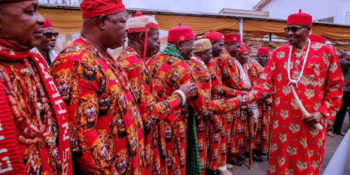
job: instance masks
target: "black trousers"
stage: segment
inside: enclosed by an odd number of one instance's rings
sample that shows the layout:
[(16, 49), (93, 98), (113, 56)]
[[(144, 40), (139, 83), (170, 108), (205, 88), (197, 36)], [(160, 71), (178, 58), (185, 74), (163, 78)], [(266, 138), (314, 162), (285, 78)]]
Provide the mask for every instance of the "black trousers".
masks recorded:
[(348, 107), (350, 107), (350, 92), (348, 92), (344, 91), (344, 93), (342, 103), (340, 110), (337, 114), (335, 120), (333, 128), (333, 132), (339, 134), (341, 132), (344, 119), (346, 115), (347, 110), (348, 112)]

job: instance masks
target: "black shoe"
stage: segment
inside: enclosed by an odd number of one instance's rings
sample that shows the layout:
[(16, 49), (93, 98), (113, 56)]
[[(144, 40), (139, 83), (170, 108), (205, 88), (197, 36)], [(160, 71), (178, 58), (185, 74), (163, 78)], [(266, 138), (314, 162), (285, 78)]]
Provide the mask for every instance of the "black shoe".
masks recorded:
[(242, 166), (243, 165), (243, 161), (242, 161), (236, 160), (238, 161), (232, 161), (232, 164), (236, 166)]
[(237, 166), (242, 166), (244, 162), (245, 161), (239, 160), (238, 159), (234, 161), (235, 160), (228, 160), (227, 158), (227, 163)]
[(257, 154), (253, 154), (253, 159), (254, 161), (263, 162), (263, 161), (262, 157)]
[(206, 175), (219, 175), (219, 174), (218, 170), (212, 170), (207, 168), (205, 174)]
[(245, 152), (244, 154), (246, 158), (249, 158), (249, 152)]
[(268, 155), (268, 152), (266, 151), (261, 151), (261, 154), (264, 155)]

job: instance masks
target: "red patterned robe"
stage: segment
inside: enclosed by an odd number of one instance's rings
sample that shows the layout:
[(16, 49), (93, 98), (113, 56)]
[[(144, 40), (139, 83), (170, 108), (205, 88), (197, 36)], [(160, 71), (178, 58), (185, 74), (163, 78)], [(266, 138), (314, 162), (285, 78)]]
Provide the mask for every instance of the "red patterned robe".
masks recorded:
[[(234, 160), (239, 152), (244, 152), (248, 150), (248, 140), (249, 136), (248, 127), (248, 115), (246, 110), (237, 109), (237, 110), (233, 112), (232, 117), (233, 115), (233, 124), (229, 124), (231, 114), (226, 115), (227, 121), (227, 148), (228, 146), (230, 156), (227, 158)], [(240, 76), (240, 72), (238, 67), (235, 63), (235, 58), (231, 57), (227, 51), (223, 50), (222, 54), (218, 57), (216, 61), (221, 70), (221, 74), (224, 85), (237, 90), (242, 90), (246, 91), (250, 90), (250, 86), (244, 83)]]
[[(239, 106), (239, 101), (236, 99), (228, 99), (225, 103), (223, 99), (212, 100), (212, 91), (221, 88), (223, 89), (221, 84), (219, 84), (217, 79), (212, 81), (211, 77), (211, 73), (207, 67), (204, 63), (199, 57), (193, 56), (191, 60), (184, 61), (190, 66), (191, 66), (197, 77), (197, 78), (201, 85), (204, 93), (204, 98), (205, 102), (209, 104), (209, 110), (213, 111), (216, 114), (220, 114), (225, 113), (231, 111)], [(208, 145), (210, 140), (208, 136), (210, 126), (213, 130), (215, 129), (214, 133), (217, 133), (217, 125), (222, 126), (222, 122), (216, 115), (212, 116), (208, 116), (211, 118), (207, 118), (204, 116), (198, 116), (196, 121), (197, 125), (197, 136), (200, 154), (202, 166), (202, 174), (204, 175), (206, 166), (207, 158), (207, 153)], [(226, 158), (226, 149), (224, 146), (225, 150), (225, 154), (219, 154), (220, 159), (224, 159), (226, 162), (225, 156)], [(235, 91), (233, 90), (227, 92), (227, 96), (228, 95), (234, 96), (228, 93), (235, 93)], [(217, 142), (215, 143), (221, 143), (221, 137), (219, 137)], [(223, 133), (223, 137), (226, 135)], [(225, 157), (222, 158), (222, 155)]]
[[(178, 109), (172, 112), (173, 117), (175, 117), (175, 122), (171, 123), (160, 121), (160, 136), (162, 144), (161, 145), (161, 160), (165, 168), (165, 174), (186, 174), (186, 139), (188, 111), (186, 111), (187, 107), (183, 107), (182, 109)], [(146, 65), (152, 76), (154, 85), (153, 87), (160, 100), (164, 100), (171, 96), (173, 92), (180, 87), (180, 85), (190, 82), (191, 83), (196, 83), (200, 86), (194, 72), (184, 61), (177, 57), (160, 53), (146, 62)], [(198, 97), (192, 101), (188, 102), (194, 108), (197, 113), (203, 114), (207, 112), (207, 104), (204, 100), (204, 94), (201, 88), (199, 88)]]
[[(72, 174), (72, 168), (70, 142), (68, 123), (68, 116), (66, 107), (53, 81), (45, 60), (40, 55), (31, 53), (18, 48), (4, 40), (0, 38), (0, 168), (0, 174), (36, 174), (40, 175), (51, 174), (51, 175)], [(37, 133), (41, 129), (40, 125), (44, 128), (43, 132)]]
[(88, 174), (141, 174), (141, 170), (144, 158), (143, 149), (144, 151), (143, 125), (141, 116), (138, 110), (138, 107), (131, 92), (131, 88), (127, 78), (118, 65), (113, 60), (111, 56), (105, 57), (93, 46), (83, 38), (79, 38), (61, 52), (55, 61), (52, 66), (52, 73), (56, 84), (60, 92), (68, 107), (72, 146), (72, 151), (79, 164), (82, 171)]
[[(257, 100), (264, 94), (274, 92), (273, 99), (272, 133), (270, 151), (270, 156), (268, 174), (318, 174), (324, 157), (326, 137), (326, 131), (325, 118), (333, 119), (339, 109), (341, 102), (343, 90), (343, 78), (337, 56), (326, 46), (320, 43), (311, 42), (311, 45), (304, 72), (300, 81), (297, 85), (293, 85), (306, 110), (310, 113), (318, 111), (326, 116), (322, 120), (323, 130), (319, 130), (302, 122), (303, 114), (299, 108), (291, 89), (289, 82), (287, 71), (288, 69), (289, 45), (282, 46), (274, 50), (271, 58), (267, 64), (261, 81), (257, 87), (249, 93), (249, 100)], [(291, 78), (296, 80), (300, 73), (307, 48), (306, 46), (302, 51), (298, 51), (294, 48), (291, 55), (290, 70)]]
[[(256, 149), (260, 151), (268, 152), (269, 140), (270, 119), (272, 114), (272, 107), (267, 102), (267, 100), (272, 100), (271, 96), (270, 94), (265, 97), (261, 99), (257, 102), (259, 112), (259, 116), (257, 125), (256, 129), (257, 129), (253, 139), (254, 145), (253, 144), (254, 149)], [(254, 60), (250, 61), (243, 65), (248, 75), (253, 88), (258, 85), (258, 84), (263, 73), (263, 68), (259, 63)]]
[(123, 68), (123, 70), (127, 75), (132, 88), (143, 119), (145, 130), (145, 156), (144, 169), (143, 174), (160, 174), (164, 173), (164, 167), (161, 167), (160, 163), (159, 144), (160, 146), (158, 127), (160, 119), (167, 119), (167, 117), (181, 105), (181, 97), (175, 94), (171, 96), (165, 100), (160, 102), (157, 98), (156, 94), (152, 94), (151, 85), (152, 87), (152, 80), (149, 72), (146, 67), (144, 62), (134, 49), (128, 47), (120, 53), (117, 59), (118, 64)]
[[(209, 131), (209, 137), (210, 141), (208, 147), (208, 154), (207, 167), (211, 170), (217, 170), (218, 167), (226, 165), (226, 159), (227, 147), (226, 145), (228, 133), (227, 134), (226, 128), (222, 130), (222, 126), (226, 126), (228, 125), (232, 126), (233, 119), (232, 118), (232, 113), (228, 112), (222, 115), (215, 115), (213, 116), (218, 123), (217, 125), (211, 125)], [(222, 83), (221, 72), (215, 61), (214, 57), (207, 65), (208, 70), (211, 78), (212, 83), (212, 87), (211, 92), (213, 100), (230, 98), (241, 94), (241, 92), (230, 88), (226, 86)]]

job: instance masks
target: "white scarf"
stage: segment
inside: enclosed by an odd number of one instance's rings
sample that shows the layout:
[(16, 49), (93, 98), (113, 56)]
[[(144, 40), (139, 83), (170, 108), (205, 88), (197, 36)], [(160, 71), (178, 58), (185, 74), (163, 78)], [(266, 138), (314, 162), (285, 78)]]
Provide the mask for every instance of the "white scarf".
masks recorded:
[(244, 83), (250, 86), (250, 87), (252, 86), (248, 75), (246, 71), (244, 69), (240, 62), (236, 59), (234, 60), (237, 65), (238, 65), (240, 73), (240, 76)]
[[(53, 63), (58, 54), (54, 51), (56, 50), (50, 50), (48, 54), (49, 58), (51, 62), (51, 64)], [(46, 58), (44, 57), (43, 56), (39, 50), (35, 47), (31, 49), (31, 52), (39, 54), (42, 58)], [(45, 63), (47, 63), (46, 60)], [(49, 64), (48, 67), (50, 67)]]
[[(244, 69), (240, 62), (236, 59), (234, 60), (237, 65), (239, 68), (240, 73), (240, 77), (244, 83), (250, 86), (251, 88), (252, 86), (252, 85), (250, 81), (249, 77), (247, 73)], [(253, 113), (254, 124), (255, 123), (259, 122), (258, 121), (259, 113), (258, 109), (257, 104), (258, 103), (254, 102), (249, 105), (249, 106)]]

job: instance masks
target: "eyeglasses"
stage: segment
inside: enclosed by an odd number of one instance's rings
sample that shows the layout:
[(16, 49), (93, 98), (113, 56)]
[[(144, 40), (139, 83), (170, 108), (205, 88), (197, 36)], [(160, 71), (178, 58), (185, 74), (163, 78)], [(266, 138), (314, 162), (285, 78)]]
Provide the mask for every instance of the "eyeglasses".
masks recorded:
[(42, 34), (48, 38), (52, 38), (53, 37), (57, 38), (58, 36), (58, 32), (46, 32)]
[(308, 26), (294, 26), (290, 27), (286, 27), (284, 28), (285, 32), (293, 31), (292, 32), (294, 33), (303, 28), (306, 28)]

